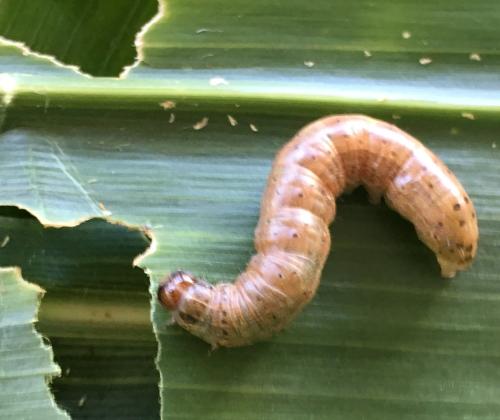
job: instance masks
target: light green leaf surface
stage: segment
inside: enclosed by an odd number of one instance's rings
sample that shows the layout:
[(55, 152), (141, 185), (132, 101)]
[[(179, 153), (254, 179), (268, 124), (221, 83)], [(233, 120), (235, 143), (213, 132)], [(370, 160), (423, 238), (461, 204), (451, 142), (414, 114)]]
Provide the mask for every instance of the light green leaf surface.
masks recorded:
[[(494, 419), (500, 415), (500, 372), (498, 368), (500, 337), (498, 237), (500, 230), (498, 87), (499, 58), (495, 41), (500, 19), (495, 2), (350, 2), (176, 1), (163, 5), (164, 15), (144, 37), (143, 62), (123, 80), (86, 78), (39, 58), (23, 56), (14, 46), (0, 47), (0, 71), (16, 81), (14, 96), (7, 108), (0, 138), (0, 202), (27, 209), (46, 225), (71, 226), (92, 217), (104, 217), (111, 222), (146, 229), (154, 239), (153, 252), (138, 262), (151, 276), (152, 320), (159, 344), (161, 410), (164, 418), (271, 419), (335, 418), (342, 419), (434, 419), (459, 418)], [(423, 140), (456, 172), (476, 204), (481, 234), (478, 258), (472, 269), (451, 282), (442, 281), (432, 254), (418, 241), (411, 226), (386, 208), (369, 206), (361, 192), (342, 199), (332, 231), (333, 246), (317, 297), (286, 332), (269, 342), (242, 349), (222, 350), (209, 354), (207, 345), (174, 327), (167, 327), (168, 314), (155, 302), (156, 283), (166, 272), (182, 267), (214, 281), (234, 279), (253, 252), (252, 235), (258, 217), (260, 196), (275, 152), (305, 123), (327, 113), (363, 112), (395, 123)], [(99, 350), (100, 358), (84, 353), (89, 366), (93, 360), (123, 374), (113, 383), (121, 386), (138, 352), (120, 352), (119, 348), (149, 349), (151, 326), (142, 318), (148, 309), (137, 304), (141, 292), (127, 286), (137, 280), (131, 270), (118, 277), (110, 266), (92, 277), (58, 272), (59, 263), (74, 273), (85, 263), (90, 271), (104, 262), (64, 245), (53, 260), (42, 258), (29, 279), (39, 283), (46, 277), (46, 331), (68, 361), (82, 343)], [(125, 265), (146, 246), (137, 235), (116, 234), (102, 222), (89, 231), (110, 248), (118, 247), (115, 259)], [(85, 317), (63, 303), (89, 295), (78, 307), (85, 314), (113, 308), (121, 327), (106, 327), (105, 317)], [(67, 380), (64, 394), (75, 408), (78, 398)], [(89, 398), (83, 406), (97, 417), (96, 399)], [(150, 384), (153, 377), (145, 360), (142, 383)], [(63, 240), (54, 238), (36, 245), (40, 251)], [(192, 127), (205, 116), (209, 119), (206, 128), (196, 131)], [(177, 108), (165, 111), (159, 103), (174, 100)], [(120, 398), (108, 387), (108, 399), (119, 406)], [(87, 380), (93, 393), (105, 384)], [(23, 227), (11, 220), (13, 238)], [(116, 388), (139, 399), (132, 387)], [(65, 315), (73, 321), (74, 328), (64, 328)], [(424, 56), (433, 59), (429, 66), (418, 63)], [(229, 125), (228, 113), (239, 122), (235, 127)], [(128, 341), (121, 334), (134, 325)], [(10, 259), (21, 261), (17, 247)], [(473, 114), (475, 121), (461, 117), (464, 112)], [(470, 58), (470, 53), (480, 54), (481, 62)], [(153, 413), (144, 405), (143, 418)], [(18, 262), (26, 271), (32, 264)], [(81, 245), (92, 244), (89, 236)]]
[(36, 319), (36, 309), (43, 290), (22, 280), (19, 270), (11, 268), (0, 268), (0, 390), (0, 418), (52, 418), (65, 419), (70, 418), (56, 406), (46, 385), (46, 381), (53, 376), (60, 373), (58, 366), (53, 363), (51, 349), (43, 343), (41, 336), (34, 331), (33, 323)]

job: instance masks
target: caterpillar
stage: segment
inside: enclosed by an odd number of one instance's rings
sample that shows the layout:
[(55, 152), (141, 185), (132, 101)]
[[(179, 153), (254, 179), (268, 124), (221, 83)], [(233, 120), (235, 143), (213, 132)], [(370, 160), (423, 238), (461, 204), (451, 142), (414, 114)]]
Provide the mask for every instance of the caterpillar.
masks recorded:
[(467, 269), (476, 255), (479, 234), (476, 215), (472, 201), (458, 180), (440, 159), (413, 137), (391, 124), (362, 115), (333, 115), (315, 121), (298, 132), (293, 139), (280, 150), (274, 162), (262, 200), (260, 217), (255, 233), (255, 254), (234, 283), (221, 283), (213, 285), (182, 271), (172, 272), (158, 287), (158, 299), (172, 313), (174, 322), (215, 347), (232, 347), (246, 345), (268, 338), (285, 327), (315, 295), (330, 247), (329, 225), (335, 217), (337, 196), (362, 184), (366, 189), (371, 203), (378, 203), (383, 196), (387, 205), (414, 224), (418, 236), (435, 254), (443, 277), (451, 278), (459, 271)]

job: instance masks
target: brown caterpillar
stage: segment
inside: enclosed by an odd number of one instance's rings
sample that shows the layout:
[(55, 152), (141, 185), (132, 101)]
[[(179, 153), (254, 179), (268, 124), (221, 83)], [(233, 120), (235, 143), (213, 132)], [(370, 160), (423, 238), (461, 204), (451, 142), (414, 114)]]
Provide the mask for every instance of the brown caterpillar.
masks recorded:
[(388, 205), (414, 224), (418, 236), (436, 255), (443, 277), (452, 278), (457, 271), (464, 270), (470, 266), (477, 250), (478, 229), (474, 205), (459, 182), (443, 162), (417, 140), (393, 125), (361, 115), (338, 115), (320, 119), (303, 128), (278, 154), (274, 162), (262, 202), (259, 222), (255, 232), (255, 246), (257, 253), (251, 259), (246, 269), (233, 283), (220, 283), (214, 286), (184, 272), (174, 272), (159, 286), (158, 297), (162, 304), (173, 313), (173, 320), (184, 328), (212, 345), (229, 347), (246, 345), (268, 337), (284, 328), (314, 296), (319, 283), (321, 272), (330, 249), (330, 236), (328, 226), (335, 217), (335, 199), (345, 191), (349, 191), (361, 184), (367, 189), (371, 202), (378, 203), (383, 195)]

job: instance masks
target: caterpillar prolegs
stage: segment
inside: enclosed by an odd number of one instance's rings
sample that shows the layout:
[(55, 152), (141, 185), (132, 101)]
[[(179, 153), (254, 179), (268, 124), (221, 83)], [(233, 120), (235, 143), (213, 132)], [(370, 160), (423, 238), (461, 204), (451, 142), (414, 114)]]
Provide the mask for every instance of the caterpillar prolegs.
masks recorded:
[(414, 138), (393, 125), (361, 115), (340, 115), (324, 117), (305, 127), (279, 151), (274, 163), (262, 201), (260, 218), (255, 233), (256, 254), (252, 257), (246, 269), (234, 282), (212, 285), (184, 272), (175, 272), (159, 285), (158, 296), (162, 304), (172, 312), (174, 321), (184, 328), (212, 345), (229, 347), (246, 345), (269, 337), (286, 326), (314, 296), (319, 283), (321, 272), (330, 249), (330, 236), (328, 226), (335, 217), (335, 199), (344, 192), (361, 185), (368, 191), (371, 202), (376, 203), (383, 197), (388, 205), (414, 224), (418, 236), (436, 255), (443, 277), (453, 277), (457, 271), (464, 270), (470, 266), (477, 250), (478, 228), (473, 203), (457, 179), (441, 160)]

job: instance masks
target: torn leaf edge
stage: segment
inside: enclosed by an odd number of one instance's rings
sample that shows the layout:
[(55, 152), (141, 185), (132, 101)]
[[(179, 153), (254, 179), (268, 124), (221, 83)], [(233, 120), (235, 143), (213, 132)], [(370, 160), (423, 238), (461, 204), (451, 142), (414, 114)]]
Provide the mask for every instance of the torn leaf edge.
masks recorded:
[(29, 322), (31, 325), (31, 332), (36, 336), (39, 341), (41, 351), (47, 352), (52, 364), (53, 372), (49, 374), (43, 374), (46, 385), (46, 396), (49, 400), (53, 408), (55, 413), (70, 420), (71, 418), (68, 412), (60, 407), (57, 403), (51, 390), (50, 385), (54, 378), (58, 377), (62, 374), (60, 366), (54, 361), (54, 353), (51, 345), (46, 344), (44, 337), (35, 327), (35, 325), (38, 320), (38, 315), (42, 299), (46, 291), (35, 283), (26, 281), (23, 277), (20, 268), (15, 266), (7, 266), (3, 267), (0, 267), (0, 274), (5, 273), (12, 273), (19, 286), (27, 289), (31, 292), (36, 294), (36, 305), (32, 312), (32, 318)]
[[(25, 42), (13, 40), (0, 35), (0, 45), (19, 49), (24, 56), (30, 56), (48, 61), (57, 67), (69, 70), (79, 75), (88, 79), (99, 78), (98, 76), (94, 76), (81, 70), (80, 66), (72, 64), (66, 64), (52, 55), (38, 52), (29, 47)], [(122, 80), (127, 78), (130, 71), (139, 65), (142, 61), (144, 57), (143, 49), (144, 45), (143, 38), (150, 28), (165, 16), (166, 6), (162, 0), (157, 0), (158, 5), (158, 9), (156, 13), (150, 20), (145, 23), (137, 33), (135, 37), (134, 44), (136, 51), (136, 55), (132, 64), (124, 66), (121, 72), (117, 76), (109, 78)], [(13, 92), (7, 93), (4, 88), (4, 97), (2, 101), (10, 103), (14, 97)], [(11, 76), (7, 73), (0, 73), (4, 75)]]

